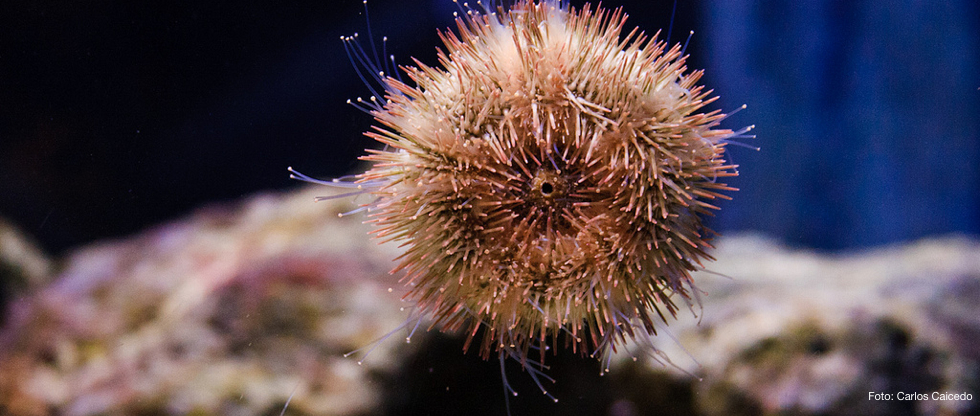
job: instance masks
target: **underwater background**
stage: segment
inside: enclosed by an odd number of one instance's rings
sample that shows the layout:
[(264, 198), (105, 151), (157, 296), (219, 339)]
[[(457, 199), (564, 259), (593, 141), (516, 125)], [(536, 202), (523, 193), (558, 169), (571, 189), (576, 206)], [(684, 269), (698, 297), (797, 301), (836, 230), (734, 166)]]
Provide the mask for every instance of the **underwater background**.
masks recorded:
[[(654, 1), (604, 1), (604, 7), (622, 6), (635, 26), (687, 45), (690, 69), (706, 69), (701, 83), (721, 97), (709, 109), (740, 110), (723, 123), (731, 130), (754, 124), (757, 137), (729, 147), (728, 159), (740, 166), (733, 195), (707, 224), (722, 234), (711, 264), (694, 277), (703, 296), (680, 312), (639, 358), (625, 345), (610, 374), (600, 377), (602, 362), (564, 348), (549, 357), (558, 405), (546, 397), (515, 361), (502, 365), (463, 351), (464, 337), (422, 329), (406, 344), (407, 309), (398, 275), (389, 275), (397, 244), (376, 245), (360, 215), (337, 217), (368, 198), (312, 203), (314, 196), (331, 193), (290, 179), (286, 167), (326, 179), (359, 172), (372, 118), (345, 101), (371, 94), (347, 58), (340, 36), (369, 36), (362, 1), (187, 1), (153, 2), (32, 0), (0, 4), (0, 414), (276, 414), (501, 415), (511, 405), (515, 414), (617, 415), (848, 414), (890, 415), (980, 414), (980, 185), (980, 1), (766, 0)], [(453, 0), (369, 0), (370, 20), (379, 55), (394, 54), (400, 64), (435, 63), (438, 30), (453, 27)], [(969, 399), (872, 400), (872, 393), (969, 393)], [(505, 401), (501, 389), (507, 376), (521, 396)], [(374, 355), (345, 355), (367, 345)]]
[[(213, 202), (234, 200), (256, 192), (299, 188), (300, 183), (288, 180), (287, 165), (319, 178), (355, 173), (364, 148), (376, 145), (360, 134), (371, 125), (371, 117), (344, 103), (346, 99), (370, 95), (351, 66), (339, 37), (357, 32), (367, 35), (362, 3), (354, 0), (338, 2), (260, 2), (180, 1), (159, 3), (30, 1), (4, 4), (0, 21), (0, 212), (52, 253), (102, 238), (127, 235)], [(708, 224), (718, 232), (760, 231), (794, 246), (831, 250), (867, 247), (950, 233), (980, 234), (980, 4), (974, 1), (735, 0), (711, 2), (678, 2), (671, 27), (672, 1), (619, 1), (630, 16), (627, 26), (670, 31), (670, 42), (684, 42), (691, 29), (689, 68), (707, 70), (702, 82), (722, 97), (713, 107), (727, 111), (749, 105), (724, 124), (733, 130), (754, 123), (756, 138), (743, 141), (761, 151), (731, 146), (729, 157), (740, 166), (741, 176), (731, 181), (740, 190)], [(412, 56), (432, 65), (440, 29), (450, 27), (456, 6), (449, 0), (416, 2), (372, 0), (369, 5), (374, 38), (388, 37), (387, 52), (408, 64)]]

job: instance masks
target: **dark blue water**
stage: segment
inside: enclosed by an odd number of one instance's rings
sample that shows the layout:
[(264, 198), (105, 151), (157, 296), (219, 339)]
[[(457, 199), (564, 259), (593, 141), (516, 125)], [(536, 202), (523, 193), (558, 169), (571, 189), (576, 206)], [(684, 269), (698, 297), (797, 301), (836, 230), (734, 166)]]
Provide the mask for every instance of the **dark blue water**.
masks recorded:
[[(275, 3), (195, 1), (70, 3), (41, 0), (5, 5), (0, 23), (0, 211), (53, 253), (100, 238), (124, 235), (184, 214), (205, 203), (232, 200), (258, 191), (295, 188), (285, 171), (287, 165), (316, 176), (339, 176), (358, 168), (356, 159), (371, 142), (360, 134), (370, 126), (370, 117), (345, 104), (345, 99), (368, 94), (347, 62), (339, 36), (365, 32), (361, 1)], [(719, 231), (757, 230), (798, 245), (832, 249), (870, 246), (953, 232), (980, 233), (980, 7), (973, 1), (915, 2), (769, 0), (769, 1), (680, 2), (671, 39), (682, 42), (689, 30), (696, 32), (689, 47), (692, 67), (708, 69), (703, 82), (722, 96), (717, 107), (728, 111), (747, 103), (749, 108), (728, 120), (732, 129), (755, 123), (758, 138), (747, 142), (764, 150), (732, 149), (731, 158), (743, 167), (735, 183), (741, 189), (710, 224)], [(409, 55), (434, 64), (436, 29), (451, 26), (451, 0), (403, 1), (371, 1), (375, 35), (390, 36), (389, 51), (407, 63)], [(670, 26), (671, 1), (647, 2), (622, 2), (633, 23), (651, 31)]]

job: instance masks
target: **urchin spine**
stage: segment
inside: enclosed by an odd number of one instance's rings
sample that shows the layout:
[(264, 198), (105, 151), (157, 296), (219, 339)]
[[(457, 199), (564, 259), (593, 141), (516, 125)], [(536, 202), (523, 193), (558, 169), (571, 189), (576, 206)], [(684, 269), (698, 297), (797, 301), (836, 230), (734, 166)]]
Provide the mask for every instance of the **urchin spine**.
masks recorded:
[[(412, 83), (391, 77), (376, 67), (369, 73), (385, 87), (384, 101), (375, 96), (353, 103), (374, 115), (379, 125), (366, 134), (386, 146), (362, 158), (374, 166), (358, 177), (359, 192), (370, 192), (376, 199), (366, 206), (379, 239), (401, 241), (406, 248), (394, 272), (403, 272), (409, 298), (444, 331), (465, 330), (467, 348), (483, 328), (480, 349), (485, 358), (493, 352), (529, 364), (543, 365), (545, 351), (560, 342), (582, 353), (605, 353), (631, 339), (643, 341), (656, 332), (656, 324), (677, 313), (676, 297), (688, 302), (695, 290), (691, 273), (710, 257), (709, 231), (700, 218), (719, 208), (710, 200), (728, 198), (723, 192), (736, 190), (718, 181), (738, 173), (723, 157), (727, 142), (748, 132), (715, 128), (726, 116), (719, 111), (699, 112), (716, 99), (698, 83), (702, 71), (687, 72), (683, 50), (634, 30), (624, 35), (625, 13), (586, 6), (579, 11), (559, 2), (521, 0), (508, 10), (466, 10), (455, 31), (441, 33), (445, 46), (435, 67), (422, 64), (404, 68)], [(368, 55), (352, 38), (344, 39), (350, 53)], [(538, 362), (527, 358), (532, 348), (541, 351)]]

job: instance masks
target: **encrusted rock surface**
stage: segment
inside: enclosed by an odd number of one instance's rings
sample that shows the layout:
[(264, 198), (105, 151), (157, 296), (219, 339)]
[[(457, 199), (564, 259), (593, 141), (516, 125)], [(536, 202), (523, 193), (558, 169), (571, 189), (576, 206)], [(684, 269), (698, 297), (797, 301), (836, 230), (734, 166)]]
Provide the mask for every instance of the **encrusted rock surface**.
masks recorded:
[[(413, 323), (380, 344), (372, 342), (405, 324), (409, 306), (401, 302), (397, 277), (387, 274), (400, 250), (393, 244), (379, 246), (368, 236), (363, 214), (336, 217), (355, 206), (349, 201), (311, 202), (323, 190), (314, 188), (287, 195), (258, 195), (241, 204), (205, 208), (186, 219), (155, 227), (131, 238), (91, 245), (69, 255), (55, 276), (47, 268), (31, 279), (50, 282), (10, 304), (0, 336), (0, 414), (29, 415), (170, 414), (227, 415), (278, 414), (289, 399), (286, 415), (437, 414), (503, 414), (504, 402), (498, 365), (461, 352), (459, 339), (424, 332), (424, 322), (409, 345), (403, 342)], [(945, 237), (855, 253), (829, 255), (790, 249), (754, 235), (720, 238), (710, 271), (696, 274), (703, 302), (670, 323), (653, 342), (673, 364), (662, 364), (633, 348), (616, 356), (611, 371), (601, 378), (597, 360), (562, 353), (549, 363), (557, 382), (546, 386), (560, 401), (556, 404), (540, 395), (525, 373), (509, 368), (508, 379), (522, 394), (510, 402), (514, 414), (826, 414), (966, 414), (980, 412), (980, 242), (963, 237)], [(364, 346), (376, 347), (362, 364), (342, 354)], [(973, 400), (932, 400), (933, 392), (970, 393)], [(900, 400), (898, 392), (925, 394), (929, 400)], [(869, 391), (892, 394), (892, 401), (869, 400)]]
[(347, 202), (313, 204), (315, 190), (284, 197), (260, 195), (239, 206), (205, 208), (186, 220), (159, 226), (133, 238), (93, 245), (70, 255), (63, 270), (50, 285), (13, 304), (0, 339), (0, 413), (32, 415), (159, 414), (263, 414), (281, 408), (292, 393), (291, 414), (369, 414), (380, 400), (371, 378), (394, 365), (386, 351), (403, 347), (401, 342), (384, 342), (363, 366), (341, 354), (369, 344), (405, 321), (397, 295), (386, 290), (395, 284), (387, 274), (393, 249), (368, 240), (361, 216), (339, 219), (337, 214), (354, 206)]
[(5, 306), (12, 298), (41, 286), (50, 275), (53, 266), (51, 261), (41, 250), (37, 248), (23, 232), (5, 220), (0, 217), (0, 322), (4, 316), (2, 312)]
[[(749, 408), (749, 413), (778, 414), (963, 414), (980, 410), (980, 242), (955, 236), (847, 254), (822, 255), (800, 250), (791, 250), (759, 237), (745, 236), (721, 240), (716, 253), (719, 261), (708, 266), (731, 277), (727, 278), (703, 272), (697, 277), (704, 302), (699, 319), (688, 313), (668, 327), (679, 343), (660, 336), (656, 343), (677, 367), (666, 367), (675, 374), (685, 371), (704, 379), (695, 385), (701, 412), (726, 416)], [(972, 393), (972, 400), (948, 400), (936, 394), (948, 393)], [(906, 400), (898, 393), (923, 393), (929, 400)], [(871, 392), (890, 394), (891, 400), (876, 400)]]

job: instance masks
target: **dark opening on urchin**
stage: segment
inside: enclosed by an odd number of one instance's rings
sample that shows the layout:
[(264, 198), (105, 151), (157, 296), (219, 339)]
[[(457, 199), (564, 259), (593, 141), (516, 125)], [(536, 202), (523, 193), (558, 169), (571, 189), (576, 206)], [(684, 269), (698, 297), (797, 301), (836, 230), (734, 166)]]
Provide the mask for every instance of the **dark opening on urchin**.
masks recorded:
[(529, 185), (528, 198), (533, 201), (546, 204), (550, 204), (557, 200), (568, 197), (570, 185), (562, 175), (555, 171), (546, 169), (539, 169), (531, 179)]

